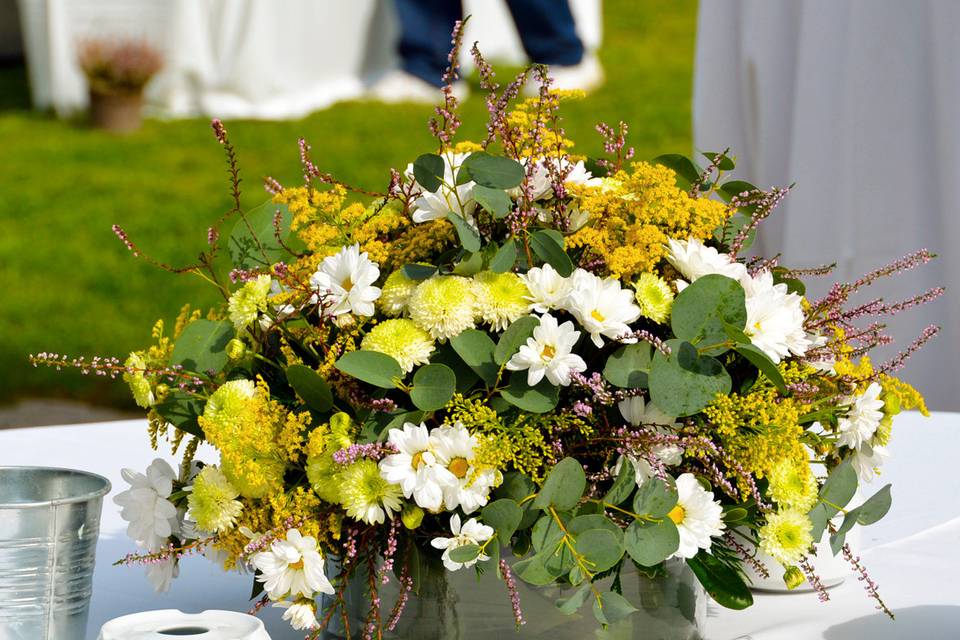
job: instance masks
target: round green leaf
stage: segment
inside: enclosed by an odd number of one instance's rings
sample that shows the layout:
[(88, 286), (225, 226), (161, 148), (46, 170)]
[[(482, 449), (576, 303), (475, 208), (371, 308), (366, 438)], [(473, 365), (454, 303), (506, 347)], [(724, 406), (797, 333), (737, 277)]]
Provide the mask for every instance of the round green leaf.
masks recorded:
[(416, 371), (413, 378), (413, 384), (410, 394), (411, 400), (417, 408), (426, 411), (433, 411), (443, 408), (450, 400), (455, 392), (456, 380), (454, 372), (444, 364), (427, 364)]
[(601, 593), (599, 600), (595, 599), (593, 605), (593, 612), (595, 617), (600, 623), (604, 625), (616, 622), (627, 617), (634, 612), (639, 610), (634, 606), (621, 595), (612, 591)]
[(652, 362), (652, 346), (642, 341), (634, 344), (626, 345), (617, 350), (608, 358), (603, 371), (603, 377), (613, 385), (623, 388), (646, 388), (648, 383), (648, 375)]
[(548, 380), (544, 379), (534, 387), (529, 387), (526, 380), (527, 376), (525, 370), (512, 375), (508, 388), (501, 391), (501, 396), (509, 403), (525, 411), (533, 413), (544, 413), (553, 409), (557, 405), (559, 398), (559, 388), (551, 384)]
[(494, 217), (499, 219), (504, 218), (513, 206), (513, 202), (510, 197), (503, 189), (494, 189), (478, 184), (473, 187), (473, 197), (482, 208), (491, 213)]
[(890, 491), (891, 485), (887, 484), (875, 494), (861, 505), (858, 519), (858, 523), (865, 526), (875, 523), (884, 517), (891, 507), (892, 499)]
[(483, 523), (494, 528), (503, 546), (509, 545), (512, 536), (520, 523), (523, 516), (523, 511), (517, 503), (510, 499), (504, 498), (489, 503), (481, 510), (481, 519)]
[(295, 364), (288, 367), (286, 373), (288, 382), (308, 407), (320, 413), (329, 411), (333, 404), (333, 398), (330, 388), (322, 377), (314, 370), (306, 365)]
[(679, 533), (673, 521), (668, 518), (664, 518), (658, 521), (650, 521), (636, 520), (627, 528), (624, 534), (624, 546), (626, 551), (634, 561), (643, 566), (654, 566), (671, 556), (679, 548)]
[(494, 156), (484, 152), (474, 152), (463, 162), (460, 171), (468, 171), (471, 178), (479, 185), (493, 189), (505, 190), (519, 186), (523, 179), (524, 173), (522, 165), (512, 159), (501, 156)]
[(698, 413), (711, 402), (718, 394), (727, 395), (730, 391), (732, 384), (730, 376), (719, 361), (709, 356), (698, 354), (696, 348), (689, 343), (681, 340), (671, 340), (666, 344), (671, 350), (671, 356), (666, 356), (658, 351), (654, 357), (649, 379), (649, 386), (652, 400), (662, 410), (670, 415), (684, 417)]
[[(680, 293), (673, 302), (671, 313), (671, 326), (676, 337), (703, 347), (728, 341), (726, 324), (741, 330), (746, 324), (745, 293), (742, 286), (735, 280), (718, 274), (710, 274), (697, 279)], [(726, 347), (718, 347), (705, 352), (711, 355), (717, 355), (726, 351)]]
[(590, 571), (596, 573), (604, 571), (612, 567), (622, 558), (624, 551), (621, 541), (610, 531), (606, 529), (590, 529), (580, 534), (576, 537), (575, 549), (590, 563)]
[(234, 329), (230, 321), (215, 321), (204, 319), (196, 319), (185, 327), (176, 341), (170, 360), (170, 365), (180, 365), (188, 371), (204, 374), (208, 372), (218, 373), (227, 365), (229, 358), (225, 351), (227, 343), (234, 337)]
[(603, 498), (604, 502), (615, 505), (619, 505), (628, 499), (636, 487), (636, 477), (633, 466), (626, 459), (621, 459), (620, 469), (611, 488)]
[(464, 563), (472, 561), (478, 558), (480, 554), (480, 547), (475, 544), (469, 544), (456, 547), (450, 551), (450, 559), (455, 562)]
[(555, 603), (557, 608), (565, 615), (571, 615), (577, 611), (584, 603), (587, 597), (591, 593), (590, 584), (585, 584), (568, 597), (559, 599)]
[(618, 544), (622, 541), (623, 535), (623, 530), (614, 522), (602, 514), (588, 514), (574, 517), (566, 526), (571, 535), (578, 536), (587, 531), (594, 529), (603, 529), (611, 532), (617, 540)]
[(510, 271), (513, 267), (516, 261), (518, 254), (516, 243), (514, 239), (510, 238), (497, 250), (490, 262), (489, 266), (490, 270), (496, 273), (504, 273)]
[(441, 179), (445, 173), (445, 163), (443, 158), (436, 154), (423, 154), (416, 159), (413, 164), (413, 172), (416, 180), (425, 191), (434, 192), (438, 190), (441, 184)]
[(674, 482), (667, 483), (659, 478), (654, 477), (646, 480), (637, 492), (633, 505), (635, 513), (653, 518), (661, 518), (665, 516), (673, 509), (677, 502), (678, 496)]
[(752, 594), (742, 578), (737, 572), (706, 551), (702, 550), (695, 557), (687, 560), (688, 564), (709, 595), (719, 604), (727, 608), (738, 610), (745, 609), (753, 604)]
[(378, 387), (390, 389), (396, 387), (398, 382), (403, 376), (403, 372), (396, 360), (386, 354), (370, 351), (353, 351), (345, 354), (336, 361), (335, 367), (343, 373)]
[(457, 232), (461, 244), (466, 251), (471, 252), (478, 252), (481, 248), (481, 239), (478, 231), (472, 226), (461, 216), (451, 211), (447, 213), (447, 218), (453, 225)]
[(521, 560), (517, 562), (513, 565), (513, 569), (516, 575), (526, 582), (536, 586), (545, 586), (553, 583), (558, 576), (550, 572), (546, 565), (549, 556), (538, 554), (531, 557)]
[(573, 262), (565, 251), (563, 247), (552, 234), (545, 230), (539, 230), (534, 232), (530, 236), (530, 245), (534, 252), (545, 262), (551, 265), (561, 276), (566, 277), (570, 276), (574, 269)]
[(586, 487), (586, 479), (583, 467), (576, 459), (568, 457), (562, 460), (550, 470), (540, 492), (534, 500), (534, 507), (544, 510), (551, 506), (560, 511), (567, 511), (573, 509), (579, 502)]
[(485, 382), (487, 386), (492, 386), (496, 383), (499, 366), (494, 360), (495, 345), (487, 333), (474, 329), (468, 329), (450, 339), (450, 344), (463, 361)]
[(540, 517), (534, 525), (531, 531), (531, 542), (533, 547), (537, 552), (546, 551), (551, 552), (555, 550), (564, 536), (564, 532), (551, 514), (547, 514)]
[(532, 335), (535, 328), (539, 326), (539, 318), (532, 316), (525, 316), (516, 320), (505, 330), (497, 344), (494, 353), (494, 360), (498, 365), (502, 365), (506, 363)]

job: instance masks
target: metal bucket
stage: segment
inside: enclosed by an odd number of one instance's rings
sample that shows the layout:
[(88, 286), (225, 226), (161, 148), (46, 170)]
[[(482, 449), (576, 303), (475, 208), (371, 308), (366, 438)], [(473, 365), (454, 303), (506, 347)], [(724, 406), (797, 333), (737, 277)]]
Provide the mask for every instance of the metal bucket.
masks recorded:
[(111, 489), (110, 481), (100, 476), (75, 470), (53, 468), (0, 466), (0, 640), (81, 640), (85, 637), (103, 496)]

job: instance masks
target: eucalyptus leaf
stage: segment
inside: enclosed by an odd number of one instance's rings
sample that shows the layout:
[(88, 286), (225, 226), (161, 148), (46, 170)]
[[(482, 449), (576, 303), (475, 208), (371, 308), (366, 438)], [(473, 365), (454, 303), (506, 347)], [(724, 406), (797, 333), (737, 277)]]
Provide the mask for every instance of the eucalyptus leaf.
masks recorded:
[(189, 323), (183, 330), (177, 339), (170, 357), (170, 365), (181, 365), (185, 370), (202, 374), (210, 372), (219, 373), (227, 365), (229, 358), (225, 350), (227, 344), (234, 336), (234, 328), (230, 321), (216, 321), (204, 319), (196, 319)]
[(482, 551), (477, 544), (468, 544), (466, 545), (458, 546), (450, 550), (449, 556), (452, 561), (460, 563), (466, 563), (477, 559)]
[(412, 280), (421, 281), (428, 279), (437, 273), (437, 267), (433, 265), (429, 265), (412, 263), (408, 263), (401, 268), (404, 275)]
[(427, 192), (435, 192), (440, 188), (442, 179), (445, 174), (445, 162), (443, 158), (436, 154), (423, 154), (416, 159), (413, 164), (413, 170), (414, 176), (418, 184)]
[(496, 346), (487, 333), (474, 329), (467, 329), (450, 339), (450, 344), (466, 365), (480, 377), (488, 387), (492, 387), (496, 382), (500, 367), (495, 361), (494, 353)]
[(539, 324), (539, 319), (533, 316), (525, 316), (516, 320), (508, 327), (501, 336), (496, 346), (494, 353), (494, 360), (499, 365), (504, 365), (519, 349), (532, 335), (534, 330)]
[(511, 237), (497, 250), (490, 262), (489, 266), (490, 270), (496, 273), (504, 273), (509, 271), (513, 268), (517, 258), (518, 252), (515, 240)]
[(627, 553), (637, 564), (644, 566), (655, 566), (669, 557), (678, 549), (680, 540), (678, 530), (674, 522), (667, 517), (657, 521), (636, 520), (629, 525), (624, 533), (624, 546)]
[(545, 230), (539, 230), (530, 234), (530, 245), (536, 255), (549, 264), (563, 277), (569, 277), (573, 271), (574, 267), (573, 263), (568, 254), (565, 252), (562, 244), (557, 242), (556, 238)]
[(335, 363), (335, 367), (343, 373), (372, 385), (388, 389), (395, 388), (398, 382), (403, 376), (403, 370), (395, 359), (385, 354), (371, 351), (353, 351), (343, 355)]
[(607, 493), (603, 498), (603, 502), (614, 505), (619, 505), (628, 499), (636, 487), (636, 476), (632, 464), (624, 458), (621, 458), (620, 467), (611, 489)]
[(828, 518), (833, 516), (840, 508), (844, 508), (855, 495), (858, 484), (857, 471), (853, 468), (851, 459), (847, 458), (832, 470), (820, 491), (819, 495), (821, 502), (825, 504), (827, 508)]
[(513, 206), (513, 202), (510, 197), (504, 190), (491, 188), (478, 184), (473, 187), (473, 197), (481, 207), (492, 214), (495, 218), (500, 219), (504, 218)]
[(573, 594), (565, 598), (558, 599), (555, 604), (559, 611), (565, 615), (571, 615), (577, 612), (583, 605), (587, 597), (592, 593), (589, 583), (577, 589)]
[(618, 546), (622, 545), (623, 537), (623, 530), (614, 522), (609, 518), (599, 513), (595, 514), (580, 515), (570, 520), (566, 527), (569, 533), (576, 537), (590, 530), (596, 529), (600, 529), (608, 531), (613, 535)]
[(662, 410), (672, 416), (683, 417), (696, 414), (709, 404), (718, 394), (727, 395), (731, 391), (732, 381), (730, 376), (719, 361), (712, 357), (698, 354), (696, 348), (688, 342), (674, 339), (667, 342), (667, 346), (671, 349), (671, 354), (667, 356), (658, 351), (654, 356), (649, 379), (649, 387), (652, 401)]
[(603, 377), (613, 385), (623, 388), (646, 388), (648, 383), (648, 376), (652, 363), (652, 346), (644, 342), (639, 342), (621, 347), (608, 358), (603, 370)]
[(307, 406), (316, 411), (322, 413), (329, 411), (333, 404), (332, 392), (324, 379), (314, 369), (302, 364), (295, 364), (287, 367), (286, 372), (287, 380), (290, 385)]
[(546, 566), (546, 562), (550, 557), (537, 554), (533, 556), (516, 562), (513, 566), (514, 573), (523, 580), (528, 583), (537, 586), (545, 586), (553, 583), (558, 576), (551, 573)]
[(596, 573), (603, 572), (617, 564), (623, 556), (624, 550), (622, 541), (608, 529), (589, 529), (576, 536), (575, 548), (577, 552), (584, 557), (589, 564), (590, 571)]
[(501, 156), (495, 156), (481, 151), (470, 154), (461, 166), (460, 171), (468, 171), (470, 176), (478, 185), (492, 189), (510, 189), (520, 185), (524, 176), (523, 167), (517, 161)]
[(742, 330), (746, 322), (745, 292), (742, 286), (731, 278), (716, 274), (710, 274), (699, 278), (680, 292), (674, 301), (671, 310), (671, 326), (676, 337), (697, 345), (701, 352), (710, 355), (719, 355), (728, 349), (724, 346), (719, 346), (703, 351), (704, 348), (722, 344), (729, 341), (725, 324)]
[(467, 221), (459, 215), (451, 211), (447, 213), (447, 218), (453, 225), (457, 233), (461, 244), (466, 251), (471, 252), (478, 252), (481, 248), (481, 239), (478, 231)]
[(586, 479), (583, 467), (576, 459), (567, 457), (556, 464), (549, 472), (543, 486), (534, 501), (533, 507), (545, 510), (550, 506), (559, 511), (567, 511), (573, 509), (580, 500), (586, 487)]
[(638, 610), (620, 594), (613, 591), (601, 592), (599, 599), (594, 600), (593, 608), (594, 616), (601, 624), (606, 625), (626, 618), (630, 615)]
[(523, 518), (523, 509), (513, 500), (505, 498), (488, 503), (481, 511), (481, 519), (483, 523), (495, 529), (502, 545), (509, 546), (511, 538)]
[(513, 373), (508, 388), (501, 390), (501, 397), (511, 404), (525, 411), (533, 413), (545, 413), (556, 407), (559, 400), (559, 387), (554, 386), (545, 378), (536, 385), (532, 387), (527, 384), (527, 375), (525, 371)]
[(653, 477), (646, 480), (638, 490), (634, 499), (633, 507), (635, 513), (653, 518), (663, 518), (677, 505), (678, 495), (676, 487), (672, 481), (668, 483), (658, 477)]
[(450, 368), (443, 364), (431, 363), (419, 368), (414, 375), (412, 381), (413, 385), (410, 391), (411, 400), (416, 407), (425, 411), (433, 411), (443, 408), (450, 400), (455, 392), (456, 382), (455, 374)]
[(890, 491), (891, 485), (887, 484), (860, 506), (859, 511), (858, 523), (865, 526), (873, 524), (881, 519), (886, 515), (890, 508), (892, 503), (892, 499)]
[(198, 399), (184, 392), (177, 390), (171, 390), (162, 402), (157, 403), (151, 408), (168, 422), (178, 429), (204, 440), (205, 435), (198, 421), (198, 417), (203, 414), (203, 403)]

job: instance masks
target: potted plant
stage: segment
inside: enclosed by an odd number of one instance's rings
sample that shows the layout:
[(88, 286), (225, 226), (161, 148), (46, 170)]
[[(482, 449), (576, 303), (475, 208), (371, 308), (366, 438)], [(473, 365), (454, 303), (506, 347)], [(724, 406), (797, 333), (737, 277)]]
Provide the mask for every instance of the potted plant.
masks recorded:
[(128, 132), (140, 128), (144, 87), (163, 65), (162, 54), (147, 42), (139, 40), (117, 40), (95, 39), (84, 42), (79, 49), (79, 62), (88, 83), (90, 98), (90, 119), (94, 126), (114, 132)]

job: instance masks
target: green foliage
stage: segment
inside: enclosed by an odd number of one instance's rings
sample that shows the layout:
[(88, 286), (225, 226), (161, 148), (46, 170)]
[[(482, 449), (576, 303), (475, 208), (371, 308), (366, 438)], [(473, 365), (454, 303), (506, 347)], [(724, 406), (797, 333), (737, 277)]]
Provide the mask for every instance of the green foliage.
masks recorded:
[(733, 279), (718, 274), (711, 274), (699, 278), (680, 292), (673, 303), (671, 314), (671, 326), (676, 337), (696, 345), (707, 355), (718, 355), (724, 353), (728, 348), (722, 344), (728, 341), (726, 325), (742, 330), (746, 322), (745, 293), (741, 285)]
[(416, 181), (428, 192), (435, 192), (440, 188), (445, 172), (445, 161), (440, 155), (432, 154), (422, 154), (413, 162), (413, 170)]
[(170, 358), (171, 365), (182, 365), (186, 370), (204, 374), (209, 371), (216, 373), (220, 372), (226, 365), (229, 359), (225, 351), (226, 345), (234, 336), (234, 330), (232, 324), (228, 321), (215, 321), (203, 319), (196, 319), (185, 327), (177, 340)]
[(464, 563), (472, 561), (479, 557), (481, 550), (477, 544), (468, 544), (456, 547), (450, 551), (450, 559), (455, 562)]
[(603, 370), (603, 377), (613, 385), (623, 388), (646, 388), (648, 383), (648, 376), (652, 362), (652, 346), (646, 343), (640, 342), (621, 347), (608, 358)]
[(511, 270), (515, 264), (518, 254), (516, 243), (514, 239), (510, 238), (497, 250), (490, 262), (489, 266), (490, 270), (496, 273), (503, 273)]
[(624, 544), (626, 551), (637, 564), (644, 566), (654, 566), (663, 561), (675, 552), (679, 545), (679, 532), (673, 521), (668, 518), (663, 518), (657, 521), (636, 520), (629, 525), (624, 534)]
[(660, 409), (671, 415), (682, 417), (697, 413), (710, 403), (717, 394), (729, 394), (732, 384), (730, 376), (719, 361), (710, 356), (698, 354), (696, 347), (685, 341), (675, 339), (667, 342), (667, 346), (671, 349), (671, 354), (667, 356), (658, 351), (654, 356), (649, 379), (651, 398)]
[(496, 347), (487, 333), (474, 329), (468, 329), (450, 339), (450, 344), (466, 365), (478, 375), (487, 386), (493, 386), (496, 382), (500, 366), (494, 361), (494, 352)]
[(636, 486), (635, 472), (631, 464), (625, 459), (623, 459), (618, 473), (610, 489), (603, 499), (607, 504), (618, 505), (626, 501), (633, 492)]
[(503, 399), (522, 410), (534, 413), (544, 413), (556, 407), (559, 400), (559, 387), (553, 385), (545, 378), (536, 385), (532, 387), (528, 385), (526, 372), (520, 371), (511, 376), (509, 386), (500, 392)]
[(760, 349), (751, 344), (737, 344), (733, 349), (752, 364), (772, 382), (780, 394), (785, 395), (788, 393), (783, 376), (776, 364), (771, 360), (767, 354)]
[(460, 169), (461, 172), (466, 171), (475, 183), (483, 187), (502, 190), (509, 189), (519, 186), (522, 181), (524, 174), (523, 167), (517, 162), (509, 158), (491, 155), (485, 152), (474, 152), (464, 161)]
[(153, 409), (166, 420), (176, 428), (204, 440), (205, 436), (197, 418), (203, 413), (203, 405), (202, 401), (184, 392), (177, 390), (170, 391), (164, 401), (154, 405)]
[(234, 265), (239, 268), (248, 269), (259, 267), (266, 267), (290, 255), (278, 240), (274, 220), (277, 211), (281, 213), (280, 230), (280, 238), (285, 244), (289, 237), (292, 217), (286, 205), (277, 205), (269, 201), (244, 214), (234, 225), (228, 239), (229, 252)]
[(456, 378), (452, 369), (443, 364), (433, 363), (420, 367), (415, 373), (412, 380), (413, 384), (410, 393), (411, 400), (416, 407), (425, 411), (433, 411), (443, 408), (450, 400), (455, 392)]
[(523, 517), (523, 510), (514, 500), (507, 498), (502, 498), (488, 504), (481, 510), (481, 520), (487, 525), (495, 529), (502, 545), (509, 545), (511, 537), (520, 524)]
[(859, 507), (859, 511), (858, 523), (864, 526), (874, 524), (885, 516), (891, 507), (892, 499), (890, 490), (892, 485), (887, 484)]
[(412, 264), (407, 264), (402, 267), (403, 273), (409, 278), (416, 281), (422, 281), (431, 277), (437, 273), (437, 269), (434, 265)]
[(385, 354), (371, 351), (353, 351), (345, 354), (336, 361), (335, 367), (343, 373), (378, 387), (389, 389), (395, 388), (398, 382), (403, 376), (403, 370), (395, 359)]
[(505, 330), (497, 344), (494, 354), (494, 360), (499, 365), (503, 365), (507, 363), (532, 334), (534, 330), (539, 324), (539, 319), (532, 316), (524, 316), (515, 321)]
[(658, 478), (648, 478), (638, 490), (634, 500), (633, 507), (635, 513), (657, 519), (665, 517), (677, 504), (678, 496), (675, 484), (672, 482), (668, 483)]
[(678, 184), (688, 187), (698, 180), (702, 170), (692, 159), (680, 154), (666, 154), (655, 157), (653, 161), (674, 170), (677, 174)]
[(586, 477), (582, 466), (575, 458), (564, 458), (551, 469), (540, 492), (534, 500), (534, 507), (544, 509), (552, 507), (560, 511), (567, 511), (574, 508), (582, 496), (586, 486)]
[(696, 556), (687, 560), (688, 564), (709, 595), (719, 604), (727, 608), (738, 610), (745, 609), (753, 604), (752, 594), (741, 576), (734, 570), (717, 558), (704, 550), (700, 550)]
[(478, 184), (473, 188), (473, 197), (481, 207), (498, 219), (504, 218), (511, 209), (514, 203), (504, 190), (491, 188)]
[(313, 369), (301, 364), (295, 364), (288, 367), (286, 371), (287, 379), (289, 384), (308, 407), (320, 413), (328, 412), (332, 407), (333, 403), (332, 392), (324, 379)]
[(572, 261), (564, 249), (563, 245), (550, 233), (546, 230), (539, 230), (530, 234), (530, 245), (536, 255), (549, 264), (562, 276), (567, 277), (573, 272), (574, 266)]
[(613, 591), (602, 592), (599, 598), (594, 600), (593, 611), (595, 618), (603, 625), (616, 622), (627, 617), (638, 609), (635, 607), (621, 595)]
[(461, 216), (451, 211), (447, 214), (447, 218), (453, 225), (456, 231), (461, 244), (466, 251), (471, 252), (478, 252), (481, 247), (481, 239), (477, 230)]

